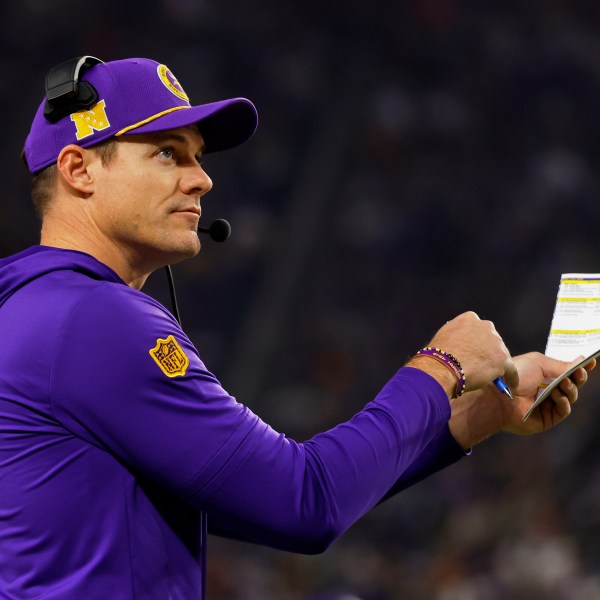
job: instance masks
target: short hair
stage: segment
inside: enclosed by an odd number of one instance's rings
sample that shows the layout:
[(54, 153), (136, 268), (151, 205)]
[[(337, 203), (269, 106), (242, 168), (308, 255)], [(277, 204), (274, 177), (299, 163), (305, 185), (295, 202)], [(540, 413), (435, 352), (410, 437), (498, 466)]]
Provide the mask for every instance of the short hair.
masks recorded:
[[(33, 175), (32, 179), (31, 194), (32, 201), (39, 218), (43, 221), (48, 209), (57, 181), (57, 169), (56, 164), (52, 164), (41, 171)], [(109, 165), (116, 155), (118, 146), (117, 141), (113, 138), (108, 139), (93, 146), (89, 149), (98, 153), (102, 164), (105, 166)]]

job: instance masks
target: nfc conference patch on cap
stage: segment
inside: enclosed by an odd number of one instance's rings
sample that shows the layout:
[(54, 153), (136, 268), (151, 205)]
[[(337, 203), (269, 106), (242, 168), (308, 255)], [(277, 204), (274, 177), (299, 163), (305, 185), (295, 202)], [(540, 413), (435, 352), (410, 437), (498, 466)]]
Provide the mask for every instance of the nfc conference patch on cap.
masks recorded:
[(184, 376), (189, 365), (189, 359), (173, 335), (169, 335), (166, 339), (159, 338), (156, 342), (156, 346), (149, 351), (149, 353), (165, 375), (169, 377)]
[(103, 131), (111, 126), (106, 113), (106, 104), (104, 98), (96, 104), (88, 110), (79, 111), (70, 115), (70, 120), (74, 123), (76, 131), (76, 139), (80, 140), (88, 137), (96, 132)]
[(167, 89), (173, 93), (173, 94), (189, 103), (189, 98), (178, 81), (165, 64), (161, 64), (157, 67), (157, 71), (160, 79)]

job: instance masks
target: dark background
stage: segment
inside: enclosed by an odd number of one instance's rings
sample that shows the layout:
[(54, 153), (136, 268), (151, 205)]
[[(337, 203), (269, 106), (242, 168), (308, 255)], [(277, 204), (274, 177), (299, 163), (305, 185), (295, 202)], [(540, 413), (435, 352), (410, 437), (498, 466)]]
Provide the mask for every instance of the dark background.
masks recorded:
[[(204, 161), (215, 187), (203, 201), (203, 223), (225, 216), (233, 226), (232, 238), (220, 247), (206, 238), (200, 257), (174, 267), (183, 324), (206, 362), (230, 392), (273, 425), (299, 441), (352, 415), (444, 322), (467, 309), (493, 321), (513, 353), (544, 349), (561, 272), (600, 272), (599, 147), (600, 13), (595, 2), (548, 0), (513, 2), (438, 0), (389, 1), (157, 0), (84, 4), (71, 0), (21, 0), (0, 6), (0, 111), (3, 127), (1, 151), (0, 254), (4, 256), (36, 243), (39, 227), (29, 200), (29, 177), (20, 163), (21, 147), (42, 94), (45, 72), (52, 66), (76, 55), (91, 54), (106, 60), (144, 55), (169, 65), (195, 104), (238, 95), (253, 99), (261, 116), (257, 134), (247, 145)], [(522, 438), (500, 435), (476, 448), (472, 456), (371, 512), (323, 556), (302, 557), (213, 538), (209, 552), (211, 600), (417, 600), (600, 599), (600, 443), (598, 439), (600, 384), (591, 382), (568, 423), (540, 437)], [(169, 306), (165, 276), (154, 273), (145, 290)]]

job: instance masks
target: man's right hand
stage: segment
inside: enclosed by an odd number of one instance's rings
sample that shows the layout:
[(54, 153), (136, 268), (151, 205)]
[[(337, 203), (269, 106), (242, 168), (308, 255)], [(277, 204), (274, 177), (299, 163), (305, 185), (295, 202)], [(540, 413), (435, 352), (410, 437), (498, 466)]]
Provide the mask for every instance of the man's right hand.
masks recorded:
[[(491, 321), (482, 321), (475, 312), (465, 312), (445, 324), (435, 335), (428, 345), (442, 350), (453, 355), (460, 362), (466, 377), (467, 391), (477, 390), (484, 387), (499, 377), (503, 377), (509, 387), (516, 387), (518, 383), (518, 374), (509, 352)], [(410, 360), (407, 365), (424, 371), (435, 377), (451, 396), (456, 392), (456, 379), (446, 367), (428, 356), (418, 355)]]

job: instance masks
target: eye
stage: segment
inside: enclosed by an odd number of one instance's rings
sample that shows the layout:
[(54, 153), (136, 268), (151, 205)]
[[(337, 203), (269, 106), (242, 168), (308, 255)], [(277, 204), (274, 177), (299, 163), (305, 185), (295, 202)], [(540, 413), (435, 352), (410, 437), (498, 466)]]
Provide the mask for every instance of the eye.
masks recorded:
[(155, 154), (159, 157), (165, 160), (169, 161), (174, 159), (175, 157), (175, 152), (173, 148), (171, 147), (163, 147)]

